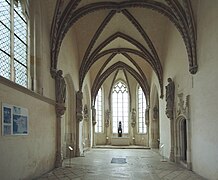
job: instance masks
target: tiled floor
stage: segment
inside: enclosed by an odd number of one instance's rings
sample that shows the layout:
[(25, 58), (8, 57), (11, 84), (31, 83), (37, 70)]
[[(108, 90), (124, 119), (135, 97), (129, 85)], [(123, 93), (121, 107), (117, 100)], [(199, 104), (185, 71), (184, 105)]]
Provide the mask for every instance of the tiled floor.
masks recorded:
[[(71, 159), (71, 164), (69, 164), (69, 160), (64, 160), (64, 167), (55, 169), (51, 172), (42, 176), (37, 180), (54, 180), (58, 179), (63, 180), (71, 180), (69, 179), (78, 180), (129, 180), (161, 180), (159, 179), (168, 180), (174, 179), (177, 180), (200, 180), (204, 178), (202, 178), (191, 171), (185, 169), (179, 165), (171, 162), (161, 162), (161, 156), (156, 152), (152, 150), (144, 149), (93, 149), (90, 151), (85, 153), (85, 157), (79, 157)], [(121, 164), (111, 163), (112, 158), (126, 158), (127, 163)]]

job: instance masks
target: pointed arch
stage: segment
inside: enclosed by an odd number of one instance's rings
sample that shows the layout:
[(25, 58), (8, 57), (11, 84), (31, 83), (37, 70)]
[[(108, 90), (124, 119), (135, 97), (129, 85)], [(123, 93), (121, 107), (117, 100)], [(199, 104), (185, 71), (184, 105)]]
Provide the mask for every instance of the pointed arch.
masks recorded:
[[(60, 11), (57, 10), (53, 20), (52, 31), (51, 39), (55, 39), (51, 43), (51, 74), (54, 78), (54, 73), (57, 68), (58, 52), (59, 54), (60, 47), (65, 35), (73, 24), (82, 17), (90, 13), (100, 10), (105, 9), (109, 9), (114, 10), (117, 12), (123, 11), (127, 8), (147, 8), (156, 11), (161, 14), (167, 17), (176, 27), (180, 33), (182, 37), (186, 47), (189, 61), (189, 70), (191, 74), (195, 74), (198, 68), (196, 54), (196, 30), (190, 1), (187, 0), (183, 1), (184, 7), (177, 1), (173, 1), (167, 0), (166, 1), (169, 6), (163, 3), (155, 1), (142, 1), (138, 0), (134, 1), (116, 2), (99, 2), (86, 5), (74, 11), (75, 7), (77, 7), (79, 0), (76, 0), (69, 2), (67, 7), (72, 6), (72, 11), (63, 12), (60, 18), (58, 18)], [(61, 26), (62, 23), (56, 19), (63, 19), (64, 25), (65, 26)], [(61, 0), (57, 0), (57, 4), (61, 2)]]
[(107, 78), (110, 74), (118, 69), (124, 69), (130, 73), (136, 80), (139, 83), (143, 90), (147, 99), (149, 99), (150, 91), (150, 87), (149, 87), (147, 79), (143, 79), (142, 76), (132, 68), (126, 64), (120, 61), (116, 63), (109, 67), (106, 71), (96, 78), (92, 86), (92, 103), (96, 96), (97, 91), (99, 88)]
[(112, 85), (111, 99), (112, 103), (111, 102), (112, 112), (112, 133), (117, 133), (117, 130), (121, 122), (122, 131), (121, 134), (128, 133), (129, 133), (129, 90), (125, 82), (124, 81), (119, 79)]
[[(80, 68), (80, 83), (82, 84), (86, 74), (94, 62), (98, 59), (98, 55), (102, 54), (101, 50), (109, 44), (109, 43), (118, 38), (121, 38), (127, 41), (132, 44), (140, 50), (140, 51), (132, 49), (134, 53), (135, 51), (141, 52), (142, 56), (146, 57), (142, 59), (144, 59), (149, 63), (157, 75), (160, 82), (160, 85), (163, 84), (162, 72), (162, 67), (160, 61), (154, 58), (154, 57), (143, 45), (133, 38), (121, 32), (116, 32), (116, 33), (110, 36), (97, 47), (90, 56), (89, 58), (85, 59), (83, 59), (82, 64)], [(126, 49), (128, 48), (122, 48), (122, 50), (124, 53)], [(120, 50), (118, 48), (114, 48), (118, 51)], [(107, 50), (106, 50), (102, 52), (107, 52)], [(128, 50), (129, 52), (131, 49)]]

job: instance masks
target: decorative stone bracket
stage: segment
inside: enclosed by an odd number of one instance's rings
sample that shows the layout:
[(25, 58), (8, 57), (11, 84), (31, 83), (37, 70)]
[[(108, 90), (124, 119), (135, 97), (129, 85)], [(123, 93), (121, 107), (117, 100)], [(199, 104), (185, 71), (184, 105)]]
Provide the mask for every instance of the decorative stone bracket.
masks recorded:
[(56, 114), (57, 118), (61, 118), (64, 114), (66, 110), (66, 107), (64, 105), (60, 104), (57, 103), (55, 107), (56, 109)]

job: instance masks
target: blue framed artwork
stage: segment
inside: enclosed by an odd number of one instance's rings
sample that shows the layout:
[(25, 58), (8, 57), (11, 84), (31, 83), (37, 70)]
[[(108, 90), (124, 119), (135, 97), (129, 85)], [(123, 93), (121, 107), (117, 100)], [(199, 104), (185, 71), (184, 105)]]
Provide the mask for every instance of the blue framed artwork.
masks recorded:
[(11, 135), (27, 135), (28, 133), (28, 109), (16, 106), (3, 103), (2, 104), (2, 133), (4, 136)]

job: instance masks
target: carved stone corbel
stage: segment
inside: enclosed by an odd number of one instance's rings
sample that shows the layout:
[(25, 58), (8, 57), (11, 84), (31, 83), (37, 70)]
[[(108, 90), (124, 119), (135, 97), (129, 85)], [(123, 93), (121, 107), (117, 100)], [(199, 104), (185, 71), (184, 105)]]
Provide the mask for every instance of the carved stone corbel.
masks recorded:
[(57, 118), (61, 118), (64, 114), (66, 110), (66, 107), (61, 104), (59, 104), (57, 103), (55, 107), (56, 111), (56, 114)]

